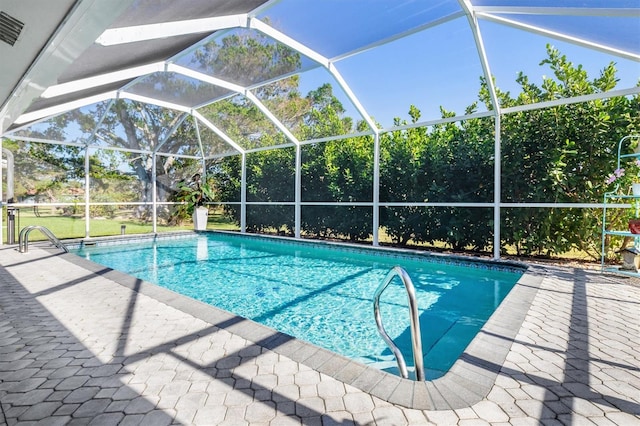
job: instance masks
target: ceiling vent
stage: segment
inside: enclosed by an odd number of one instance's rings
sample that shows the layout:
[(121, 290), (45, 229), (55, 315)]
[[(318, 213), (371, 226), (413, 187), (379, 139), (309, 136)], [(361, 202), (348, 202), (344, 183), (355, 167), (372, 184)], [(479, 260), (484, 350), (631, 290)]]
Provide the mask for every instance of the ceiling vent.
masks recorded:
[(25, 24), (4, 12), (0, 12), (0, 40), (5, 42), (12, 46), (15, 44)]

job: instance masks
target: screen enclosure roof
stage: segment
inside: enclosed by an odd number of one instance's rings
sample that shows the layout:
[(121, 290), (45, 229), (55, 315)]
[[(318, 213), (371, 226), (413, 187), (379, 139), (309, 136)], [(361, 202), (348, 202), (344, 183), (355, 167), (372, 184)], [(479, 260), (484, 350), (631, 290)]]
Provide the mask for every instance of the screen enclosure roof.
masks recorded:
[[(265, 149), (399, 128), (411, 121), (407, 111), (414, 104), (421, 112), (419, 124), (428, 125), (442, 119), (441, 107), (458, 117), (490, 115), (503, 111), (495, 91), (518, 93), (517, 76), (521, 71), (538, 85), (554, 71), (541, 65), (549, 44), (586, 69), (593, 79), (611, 61), (617, 65), (619, 83), (612, 93), (592, 94), (596, 97), (637, 95), (640, 75), (640, 0), (447, 0), (435, 1), (357, 0), (279, 0), (58, 0), (49, 2), (0, 0), (0, 71), (0, 134), (5, 137), (65, 144), (95, 146), (191, 157), (212, 158)], [(294, 89), (301, 99), (326, 84), (356, 125), (333, 134), (315, 135), (306, 131), (303, 114), (292, 114), (275, 94)], [(481, 78), (488, 80), (493, 102), (488, 106), (477, 101)]]

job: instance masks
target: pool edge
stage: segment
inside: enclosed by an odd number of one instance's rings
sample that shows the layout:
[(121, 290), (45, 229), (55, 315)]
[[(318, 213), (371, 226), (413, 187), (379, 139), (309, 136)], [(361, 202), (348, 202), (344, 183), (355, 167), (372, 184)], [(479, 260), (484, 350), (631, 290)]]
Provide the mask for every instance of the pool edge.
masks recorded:
[[(490, 391), (541, 283), (543, 277), (531, 268), (521, 264), (525, 270), (522, 276), (451, 368), (445, 375), (432, 381), (420, 382), (402, 378), (363, 364), (247, 319), (148, 282), (90, 261), (70, 253), (60, 255), (63, 259), (123, 286), (180, 310), (220, 328), (227, 330), (256, 344), (293, 360), (388, 402), (409, 408), (427, 410), (447, 410), (469, 407), (482, 400)], [(180, 234), (192, 234), (188, 231)], [(513, 261), (505, 264), (514, 265)]]

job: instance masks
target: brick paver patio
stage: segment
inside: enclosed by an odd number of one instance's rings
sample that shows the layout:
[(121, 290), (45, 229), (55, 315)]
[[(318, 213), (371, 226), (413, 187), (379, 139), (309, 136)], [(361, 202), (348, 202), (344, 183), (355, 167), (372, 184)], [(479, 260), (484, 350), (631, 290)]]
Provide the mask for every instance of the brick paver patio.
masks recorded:
[(14, 247), (3, 246), (0, 255), (0, 424), (179, 425), (506, 425), (640, 425), (640, 287), (636, 280), (575, 268), (532, 266), (531, 273), (543, 277), (515, 337), (489, 336), (511, 346), (487, 395), (477, 395), (477, 403), (465, 406), (464, 390), (458, 390), (461, 401), (455, 401), (455, 392), (440, 391), (445, 402), (456, 409), (434, 410), (409, 409), (393, 404), (299, 362), (233, 332), (238, 321), (208, 322), (183, 310), (184, 299), (161, 300), (140, 289), (150, 284), (139, 282), (130, 288), (113, 281), (106, 270), (88, 270), (56, 252), (33, 246), (27, 254), (19, 254)]

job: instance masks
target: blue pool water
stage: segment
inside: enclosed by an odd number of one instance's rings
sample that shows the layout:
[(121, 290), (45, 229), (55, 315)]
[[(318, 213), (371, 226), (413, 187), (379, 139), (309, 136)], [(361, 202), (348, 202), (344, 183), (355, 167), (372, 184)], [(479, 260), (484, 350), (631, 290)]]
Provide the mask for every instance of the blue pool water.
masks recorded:
[[(397, 374), (397, 365), (391, 352), (377, 332), (373, 312), (373, 297), (375, 290), (393, 266), (399, 265), (406, 269), (416, 287), (422, 332), (424, 362), (428, 379), (439, 377), (447, 371), (521, 276), (523, 272), (515, 268), (490, 268), (484, 263), (445, 262), (445, 258), (408, 254), (378, 250), (338, 247), (330, 245), (215, 233), (208, 233), (180, 239), (159, 239), (127, 244), (86, 246), (72, 251), (85, 258), (223, 309), (351, 358)], [(412, 366), (407, 297), (401, 281), (397, 277), (381, 297), (381, 313), (385, 328), (402, 350), (408, 365)]]

